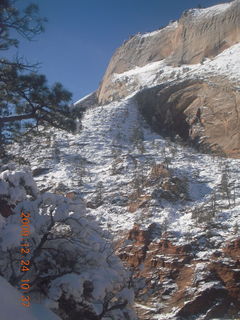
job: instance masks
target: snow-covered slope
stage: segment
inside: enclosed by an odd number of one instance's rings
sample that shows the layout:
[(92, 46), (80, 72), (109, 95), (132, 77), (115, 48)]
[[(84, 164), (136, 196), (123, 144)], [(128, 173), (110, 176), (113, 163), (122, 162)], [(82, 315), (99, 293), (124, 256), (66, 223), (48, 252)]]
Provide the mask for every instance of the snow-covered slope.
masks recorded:
[(229, 3), (222, 3), (208, 8), (200, 9), (194, 9), (190, 10), (190, 12), (193, 16), (194, 19), (207, 19), (207, 18), (215, 16), (221, 13), (223, 13), (228, 9), (230, 8), (231, 4)]
[(124, 84), (118, 86), (111, 83), (115, 73), (120, 74), (130, 71), (136, 67), (143, 67), (154, 62), (164, 62), (168, 65), (174, 67), (185, 65), (191, 65), (200, 63), (209, 58), (211, 59), (215, 57), (225, 50), (240, 42), (239, 33), (239, 24), (240, 0), (236, 0), (229, 3), (219, 5), (204, 9), (192, 9), (184, 12), (179, 20), (171, 23), (167, 26), (156, 31), (145, 34), (138, 34), (123, 43), (116, 51), (110, 61), (98, 91), (98, 98), (101, 104), (117, 99), (119, 97), (126, 97), (129, 93)]
[(202, 64), (182, 65), (179, 67), (173, 67), (168, 65), (165, 59), (160, 61), (150, 63), (142, 67), (136, 67), (130, 70), (120, 74), (114, 73), (112, 81), (117, 83), (122, 83), (128, 87), (129, 92), (141, 89), (144, 87), (152, 87), (167, 81), (194, 79), (198, 78), (203, 79), (207, 79), (211, 77), (220, 75), (225, 77), (225, 78), (238, 84), (240, 80), (240, 74), (238, 70), (240, 67), (240, 45), (239, 43), (225, 50), (214, 58), (212, 59), (205, 59)]
[[(238, 95), (240, 80), (240, 46), (238, 42), (211, 57), (200, 60), (195, 64), (169, 64), (168, 53), (156, 61), (141, 55), (139, 65), (132, 63), (116, 68), (115, 73), (108, 73), (106, 101), (115, 100), (102, 105), (97, 104), (97, 93), (92, 93), (75, 104), (83, 117), (79, 131), (74, 135), (54, 129), (48, 130), (41, 129), (38, 136), (32, 138), (31, 142), (12, 146), (11, 153), (15, 156), (14, 163), (1, 168), (0, 185), (0, 196), (9, 204), (0, 221), (2, 233), (1, 249), (6, 255), (9, 248), (15, 250), (20, 240), (14, 236), (17, 223), (16, 212), (23, 208), (34, 212), (33, 227), (33, 242), (39, 243), (44, 234), (44, 226), (51, 221), (52, 207), (56, 212), (55, 238), (63, 233), (69, 235), (69, 247), (65, 242), (53, 247), (48, 244), (53, 251), (62, 247), (67, 254), (77, 253), (74, 269), (49, 282), (43, 300), (63, 319), (73, 320), (67, 314), (73, 301), (80, 308), (84, 301), (98, 319), (109, 319), (103, 313), (106, 304), (115, 320), (135, 320), (135, 315), (131, 308), (134, 297), (131, 290), (135, 289), (135, 308), (140, 320), (159, 319), (179, 320), (202, 319), (227, 319), (231, 316), (237, 317), (240, 306), (239, 295), (240, 213), (239, 160), (198, 152), (174, 133), (174, 140), (167, 138), (167, 125), (171, 115), (166, 109), (160, 110), (163, 104), (173, 107), (179, 103), (181, 112), (189, 111), (192, 126), (187, 127), (190, 133), (198, 132), (200, 139), (208, 138), (207, 126), (213, 127), (218, 116), (221, 120), (214, 133), (221, 139), (229, 138), (225, 144), (239, 136), (239, 132), (231, 132), (234, 125), (238, 131)], [(213, 21), (213, 30), (224, 13), (236, 18), (231, 9), (240, 5), (238, 0), (230, 4), (224, 4), (201, 10), (195, 9), (190, 11), (177, 22), (171, 23), (167, 28), (143, 35), (137, 35), (115, 54), (121, 57), (131, 53), (124, 51), (132, 43), (143, 49), (145, 40), (149, 48), (155, 37), (164, 38), (168, 32), (173, 33), (186, 21), (198, 25), (198, 21), (207, 20)], [(151, 104), (160, 103), (153, 114), (147, 100), (144, 113), (139, 103), (139, 94), (150, 93)], [(152, 99), (152, 93), (159, 99), (163, 88), (170, 91), (163, 102)], [(153, 123), (157, 123), (159, 131), (154, 132), (150, 122), (142, 116), (148, 114)], [(230, 108), (223, 98), (226, 90), (231, 98)], [(12, 270), (8, 269), (4, 276), (11, 282)], [(202, 109), (202, 119), (194, 117), (198, 108)], [(61, 222), (73, 218), (74, 222), (62, 227)], [(84, 297), (86, 281), (91, 294)], [(81, 314), (84, 320), (92, 319), (90, 314)], [(193, 104), (185, 106), (181, 102), (193, 100)], [(222, 107), (214, 112), (214, 101)], [(174, 114), (177, 123), (181, 113)], [(31, 181), (31, 168), (36, 185)], [(124, 261), (125, 270), (116, 254)], [(57, 264), (51, 255), (49, 262)], [(116, 300), (120, 308), (113, 308)], [(13, 171), (16, 166), (23, 171)], [(42, 254), (41, 261), (46, 257)], [(33, 298), (38, 300), (33, 292)], [(124, 303), (129, 298), (129, 304)], [(232, 149), (237, 150), (235, 144)]]
[[(160, 207), (153, 202), (149, 209), (151, 218), (144, 219), (143, 224), (147, 225), (152, 222), (162, 223), (167, 218), (169, 225), (169, 229), (177, 231), (181, 240), (184, 234), (190, 232), (193, 236), (201, 232), (201, 226), (194, 228), (194, 221), (190, 219), (191, 215), (190, 210), (194, 206), (200, 206), (210, 201), (213, 192), (219, 188), (223, 174), (227, 169), (229, 177), (229, 183), (239, 181), (239, 160), (224, 159), (198, 153), (189, 147), (184, 147), (168, 140), (151, 131), (139, 112), (134, 99), (130, 97), (118, 103), (116, 102), (88, 110), (84, 115), (81, 132), (75, 135), (52, 132), (51, 139), (54, 143), (54, 147), (50, 148), (38, 147), (39, 157), (31, 156), (36, 145), (33, 144), (21, 151), (21, 156), (29, 160), (34, 167), (50, 167), (50, 172), (35, 178), (39, 187), (48, 186), (56, 189), (62, 182), (66, 187), (66, 191), (75, 191), (80, 193), (87, 203), (93, 201), (98, 190), (98, 183), (102, 181), (102, 190), (103, 204), (95, 209), (88, 209), (100, 223), (102, 227), (113, 231), (128, 230), (134, 223), (139, 221), (142, 209), (133, 214), (128, 211), (126, 205), (129, 201), (128, 199), (133, 190), (132, 181), (141, 169), (146, 180), (154, 164), (164, 163), (169, 158), (169, 168), (175, 176), (186, 180), (189, 201), (183, 200), (175, 203), (163, 201)], [(226, 239), (232, 235), (233, 227), (238, 221), (238, 207), (223, 210), (219, 216), (219, 220), (226, 228), (222, 236)], [(136, 128), (141, 131), (143, 148), (136, 146), (135, 135)], [(156, 186), (142, 187), (141, 194), (151, 195)], [(57, 146), (58, 159), (49, 157)], [(219, 230), (219, 241), (221, 238), (221, 230)], [(125, 205), (118, 204), (125, 200)], [(81, 170), (85, 171), (81, 175)], [(235, 205), (239, 205), (238, 200)]]
[[(227, 242), (235, 239), (240, 235), (239, 226), (240, 192), (238, 185), (240, 175), (239, 166), (239, 160), (227, 159), (199, 153), (190, 148), (168, 140), (153, 132), (144, 120), (138, 110), (134, 97), (130, 97), (124, 100), (103, 106), (91, 108), (87, 110), (82, 121), (82, 130), (75, 135), (54, 131), (49, 132), (50, 138), (41, 139), (41, 146), (37, 140), (24, 148), (15, 149), (15, 153), (28, 160), (35, 169), (41, 167), (48, 171), (35, 177), (39, 189), (51, 188), (52, 191), (64, 194), (71, 192), (83, 198), (87, 206), (87, 214), (93, 217), (99, 226), (112, 234), (115, 240), (120, 238), (137, 224), (143, 229), (147, 230), (153, 223), (158, 226), (155, 232), (154, 241), (159, 241), (165, 232), (171, 233), (171, 241), (177, 246), (183, 246), (189, 243), (195, 243), (194, 255), (196, 259), (208, 261), (216, 251), (224, 247)], [(170, 177), (162, 182), (174, 184), (177, 180), (181, 187), (176, 190), (165, 188), (161, 181), (154, 178), (151, 173), (154, 167), (163, 163), (167, 166)], [(229, 192), (222, 188), (226, 178)], [(142, 205), (138, 205), (143, 197), (147, 201)], [(37, 149), (38, 157), (34, 156)], [(132, 209), (133, 203), (137, 206)]]

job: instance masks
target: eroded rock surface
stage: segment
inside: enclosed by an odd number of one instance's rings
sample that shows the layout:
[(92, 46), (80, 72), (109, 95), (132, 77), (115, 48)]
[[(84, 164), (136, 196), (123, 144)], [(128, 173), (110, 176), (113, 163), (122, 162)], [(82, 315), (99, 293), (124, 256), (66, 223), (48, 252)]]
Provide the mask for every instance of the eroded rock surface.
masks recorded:
[(197, 145), (204, 151), (208, 150), (233, 157), (240, 157), (240, 117), (240, 91), (220, 77), (214, 77), (210, 81), (198, 80), (188, 80), (180, 82), (174, 82), (169, 85), (162, 85), (141, 91), (137, 96), (138, 105), (144, 116), (155, 130), (161, 133), (173, 136), (177, 134), (185, 140), (189, 140)]
[[(216, 7), (200, 10), (195, 9), (185, 12), (179, 20), (156, 32), (146, 35), (137, 34), (127, 41), (119, 48), (117, 49), (110, 62), (107, 69), (97, 94), (100, 102), (105, 104), (112, 96), (111, 92), (112, 82), (112, 77), (114, 73), (120, 74), (137, 66), (141, 67), (151, 62), (167, 59), (168, 64), (175, 66), (183, 64), (193, 64), (201, 62), (205, 57), (213, 57), (217, 55), (225, 49), (239, 42), (240, 40), (240, 21), (239, 17), (240, 13), (240, 1), (237, 0), (230, 3)], [(120, 85), (119, 90), (122, 89)]]
[[(201, 258), (197, 257), (198, 245), (198, 241), (194, 240), (182, 245), (174, 244), (172, 235), (168, 233), (163, 233), (161, 238), (157, 240), (152, 237), (153, 231), (156, 226), (152, 225), (146, 230), (142, 230), (137, 224), (128, 233), (125, 238), (118, 242), (118, 254), (125, 264), (133, 270), (133, 280), (135, 288), (138, 305), (137, 305), (139, 319), (151, 319), (155, 313), (164, 314), (169, 314), (169, 319), (192, 319), (192, 316), (198, 317), (205, 320), (219, 317), (236, 318), (240, 307), (240, 261), (240, 240), (238, 239), (232, 242), (227, 243), (223, 249), (215, 251), (212, 255), (207, 258)], [(138, 307), (142, 305), (148, 305), (148, 310), (143, 310)]]
[[(156, 131), (170, 135), (178, 134), (182, 138), (198, 146), (201, 150), (214, 152), (232, 157), (240, 158), (239, 112), (240, 98), (240, 84), (239, 77), (233, 77), (229, 69), (234, 70), (235, 61), (222, 56), (224, 50), (231, 48), (240, 42), (240, 1), (236, 0), (229, 3), (219, 5), (205, 9), (193, 9), (185, 12), (179, 20), (171, 23), (166, 27), (145, 35), (138, 34), (127, 41), (116, 51), (111, 60), (96, 95), (99, 103), (103, 104), (121, 99), (135, 92), (138, 104), (144, 115)], [(239, 48), (235, 48), (234, 55), (238, 54)], [(230, 58), (233, 52), (228, 51), (228, 57)], [(215, 61), (214, 66), (210, 61)]]

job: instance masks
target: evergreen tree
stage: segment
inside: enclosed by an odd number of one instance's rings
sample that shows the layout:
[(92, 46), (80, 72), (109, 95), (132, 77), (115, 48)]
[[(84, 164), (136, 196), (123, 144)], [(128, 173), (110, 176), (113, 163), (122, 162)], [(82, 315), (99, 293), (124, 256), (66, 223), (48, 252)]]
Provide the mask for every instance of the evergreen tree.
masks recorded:
[[(36, 72), (36, 66), (25, 64), (21, 59), (11, 60), (4, 58), (0, 58), (0, 142), (2, 147), (5, 142), (21, 135), (26, 132), (32, 131), (40, 125), (48, 125), (67, 130), (75, 131), (75, 123), (73, 114), (69, 108), (69, 104), (71, 100), (71, 93), (64, 89), (60, 83), (56, 83), (52, 88), (48, 86), (46, 76), (40, 75)], [(16, 8), (16, 0), (1, 0), (0, 5), (0, 50), (5, 51), (9, 49), (13, 46), (17, 47), (20, 41), (10, 35), (14, 32), (25, 38), (31, 40), (35, 36), (43, 31), (43, 23), (47, 20), (39, 17), (38, 8), (36, 4), (31, 4), (22, 11)]]

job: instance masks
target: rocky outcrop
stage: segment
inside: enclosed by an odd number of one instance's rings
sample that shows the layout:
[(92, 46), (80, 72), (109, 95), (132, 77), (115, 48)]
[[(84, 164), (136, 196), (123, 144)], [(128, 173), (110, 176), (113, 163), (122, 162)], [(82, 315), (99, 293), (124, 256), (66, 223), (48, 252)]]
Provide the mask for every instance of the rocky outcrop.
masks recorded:
[(78, 115), (82, 113), (88, 109), (89, 108), (97, 105), (98, 103), (97, 96), (96, 92), (92, 92), (92, 93), (86, 96), (74, 103), (74, 110)]
[(36, 167), (35, 169), (34, 167), (32, 171), (33, 177), (37, 177), (44, 174), (48, 173), (50, 169), (49, 168), (41, 167)]
[(207, 80), (188, 80), (180, 82), (173, 82), (167, 85), (162, 85), (139, 92), (136, 97), (140, 110), (149, 123), (154, 129), (162, 134), (173, 136), (177, 134), (183, 139), (191, 142), (201, 150), (206, 151), (210, 151), (234, 157), (240, 157), (240, 120), (239, 116), (240, 112), (240, 91), (224, 79), (220, 77), (215, 77)]
[[(209, 151), (233, 157), (240, 158), (239, 108), (240, 103), (239, 80), (233, 79), (225, 56), (226, 70), (221, 69), (222, 58), (216, 57), (224, 50), (240, 42), (240, 0), (236, 0), (229, 3), (219, 5), (205, 9), (192, 9), (184, 13), (178, 21), (170, 23), (167, 27), (145, 35), (138, 34), (127, 41), (116, 51), (111, 60), (96, 95), (99, 103), (106, 103), (123, 98), (134, 92), (138, 92), (135, 97), (139, 107), (145, 117), (154, 129), (162, 134), (173, 136), (177, 134), (183, 139), (198, 147), (202, 151)], [(210, 61), (204, 62), (205, 58), (214, 58), (218, 59), (213, 70)], [(144, 69), (133, 69), (137, 67), (142, 67), (149, 65)], [(189, 66), (201, 62), (198, 67)], [(234, 64), (234, 58), (229, 64)], [(156, 65), (148, 63), (158, 62)]]
[[(119, 74), (132, 69), (137, 66), (141, 67), (151, 62), (159, 61), (165, 59), (168, 64), (174, 66), (185, 64), (193, 64), (201, 62), (205, 57), (214, 57), (225, 49), (240, 41), (240, 21), (239, 17), (240, 13), (240, 0), (235, 0), (233, 2), (205, 9), (195, 9), (185, 12), (179, 20), (162, 29), (146, 35), (137, 34), (121, 46), (112, 57), (97, 93), (98, 99), (101, 104), (113, 99), (112, 92), (112, 79), (114, 72)], [(119, 90), (123, 90), (124, 84), (120, 84)], [(126, 90), (125, 95), (130, 93)]]
[(239, 267), (240, 265), (240, 238), (232, 242), (228, 243), (226, 247), (224, 249), (224, 253), (231, 257), (233, 259), (238, 261)]
[[(138, 176), (133, 179), (132, 184), (135, 190), (128, 195), (128, 211), (131, 213), (135, 213), (138, 209), (143, 209), (142, 213), (149, 211), (147, 210), (151, 205), (151, 201), (156, 202), (160, 202), (164, 199), (171, 203), (180, 200), (189, 200), (188, 193), (188, 184), (187, 179), (182, 178), (175, 176), (173, 171), (166, 167), (165, 163), (155, 163), (151, 168), (151, 170), (149, 174), (145, 176)], [(147, 194), (142, 193), (142, 189), (152, 187), (151, 193)]]
[[(240, 253), (239, 240), (229, 243), (221, 250), (216, 251), (213, 255), (206, 259), (202, 260), (197, 258), (196, 255), (198, 244), (197, 240), (183, 245), (173, 244), (170, 233), (163, 233), (161, 238), (156, 241), (152, 236), (156, 225), (152, 224), (147, 230), (142, 230), (137, 224), (118, 244), (118, 254), (125, 264), (133, 270), (133, 282), (135, 286), (137, 299), (138, 303), (148, 305), (150, 311), (146, 312), (138, 311), (139, 319), (152, 319), (154, 313), (169, 314), (169, 319), (192, 319), (192, 316), (198, 316), (205, 320), (226, 316), (228, 318), (234, 318), (238, 315), (238, 311), (240, 307), (240, 293), (239, 278), (240, 274), (239, 263)], [(154, 307), (157, 300), (158, 308)], [(172, 313), (175, 309), (175, 318), (173, 313)]]

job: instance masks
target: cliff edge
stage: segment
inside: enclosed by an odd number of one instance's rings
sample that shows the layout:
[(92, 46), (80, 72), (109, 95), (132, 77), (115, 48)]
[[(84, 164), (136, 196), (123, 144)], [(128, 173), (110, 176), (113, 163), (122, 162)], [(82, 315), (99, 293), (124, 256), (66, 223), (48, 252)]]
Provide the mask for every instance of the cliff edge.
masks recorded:
[(221, 4), (205, 9), (192, 9), (185, 12), (178, 21), (172, 22), (165, 28), (146, 34), (137, 34), (125, 43), (116, 51), (111, 60), (96, 95), (99, 104), (104, 104), (122, 99), (132, 94), (136, 95), (138, 105), (143, 114), (156, 131), (174, 136), (177, 134), (203, 151), (209, 151), (233, 157), (240, 158), (240, 139), (239, 120), (240, 108), (239, 104), (240, 76), (237, 71), (240, 67), (240, 0), (236, 0), (229, 3)]

